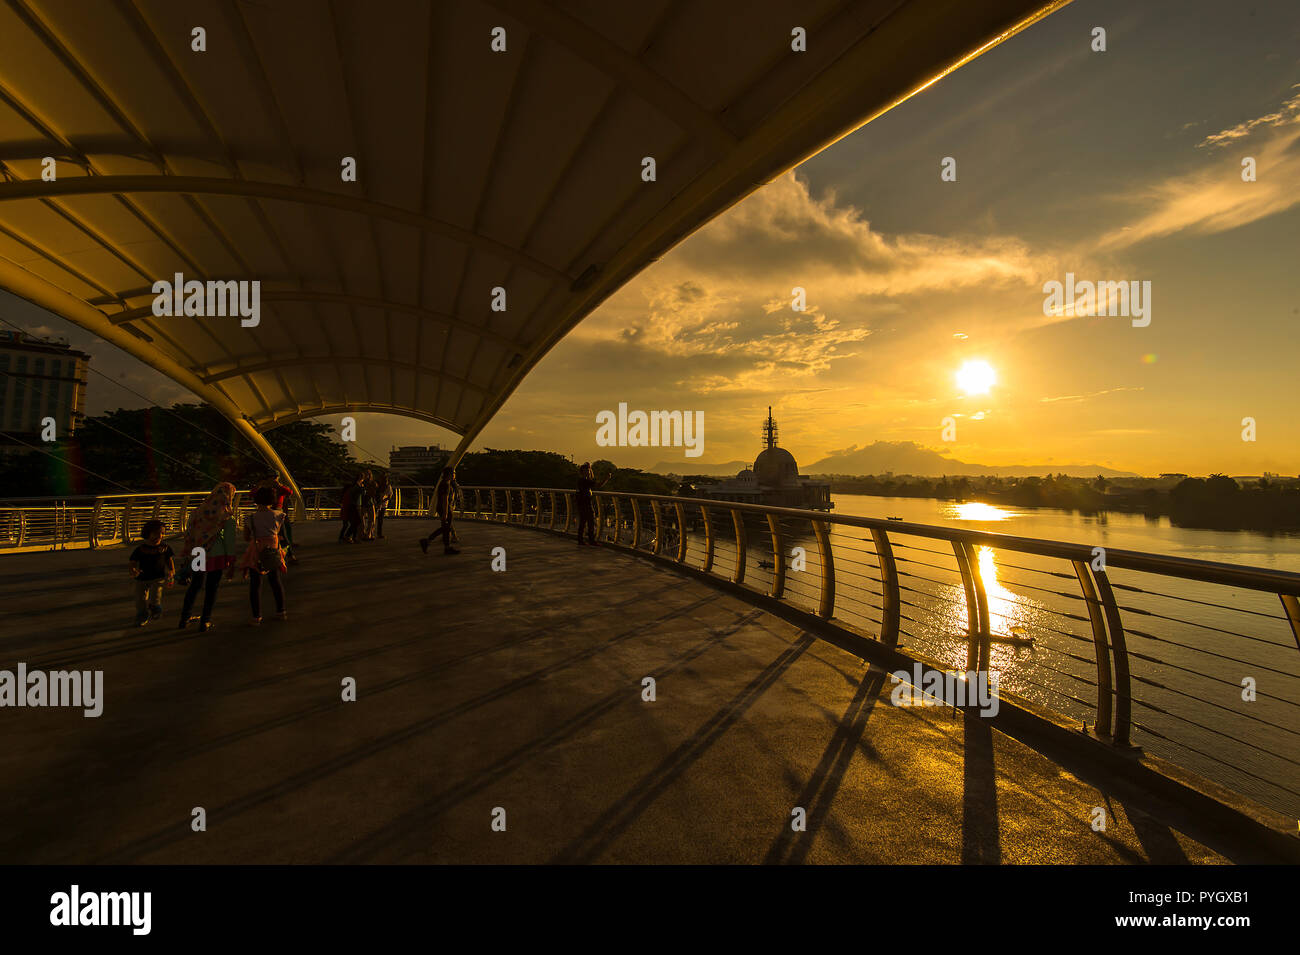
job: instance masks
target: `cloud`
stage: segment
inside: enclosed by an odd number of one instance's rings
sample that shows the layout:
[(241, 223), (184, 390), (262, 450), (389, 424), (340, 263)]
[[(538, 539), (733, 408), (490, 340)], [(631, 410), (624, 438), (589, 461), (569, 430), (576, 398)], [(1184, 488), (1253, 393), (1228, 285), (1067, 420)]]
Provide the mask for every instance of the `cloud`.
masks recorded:
[[(943, 237), (925, 234), (882, 235), (853, 206), (839, 205), (834, 193), (813, 197), (806, 182), (789, 172), (718, 218), (624, 288), (570, 337), (587, 341), (617, 341), (636, 348), (647, 361), (670, 356), (676, 369), (674, 385), (702, 394), (766, 390), (797, 391), (840, 361), (860, 356), (868, 339), (888, 324), (898, 339), (926, 334), (929, 325), (950, 321), (948, 309), (922, 303), (927, 297), (1001, 294), (1021, 297), (1040, 294), (1043, 276), (1052, 273), (1055, 262), (1009, 237)], [(806, 311), (792, 309), (795, 287), (806, 290)], [(1015, 322), (1023, 328), (1041, 322), (1041, 316), (1027, 315)]]
[(1081, 402), (1099, 396), (1121, 392), (1140, 391), (1146, 390), (1142, 387), (1121, 387), (1108, 389), (1077, 395), (1068, 395), (1039, 398), (1040, 403), (1072, 402), (1070, 403)]
[[(1187, 230), (1202, 234), (1222, 232), (1243, 226), (1300, 204), (1300, 192), (1294, 185), (1300, 178), (1300, 93), (1296, 93), (1277, 110), (1206, 137), (1197, 148), (1235, 144), (1250, 151), (1225, 158), (1119, 199), (1123, 203), (1138, 205), (1148, 210), (1133, 223), (1102, 236), (1098, 246), (1103, 249), (1116, 249)], [(1240, 159), (1249, 154), (1257, 161), (1258, 182), (1242, 182)]]
[[(1300, 93), (1297, 93), (1284, 103), (1280, 109), (1260, 117), (1240, 123), (1232, 128), (1207, 136), (1197, 147), (1213, 147), (1226, 145), (1248, 136), (1253, 131), (1259, 128), (1280, 127), (1300, 123)], [(1300, 84), (1296, 84), (1292, 89), (1300, 89)]]

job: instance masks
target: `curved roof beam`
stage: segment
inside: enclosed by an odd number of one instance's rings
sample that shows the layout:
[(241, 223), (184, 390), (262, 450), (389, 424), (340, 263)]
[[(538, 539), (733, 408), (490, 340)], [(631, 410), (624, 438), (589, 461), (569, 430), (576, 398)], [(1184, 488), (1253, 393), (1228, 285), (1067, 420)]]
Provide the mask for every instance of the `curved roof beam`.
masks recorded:
[(410, 210), (329, 191), (280, 183), (200, 177), (164, 176), (96, 176), (63, 178), (55, 181), (23, 180), (0, 183), (0, 201), (107, 194), (111, 195), (153, 193), (252, 197), (331, 208), (363, 216), (383, 219), (424, 231), (435, 233), (567, 285), (573, 281), (573, 277), (511, 247), (473, 232)]
[(103, 314), (83, 301), (7, 259), (0, 256), (0, 287), (85, 329), (120, 348), (150, 367), (170, 377), (221, 412), (247, 438), (270, 465), (286, 477), (300, 503), (301, 492), (285, 464), (271, 445), (229, 397), (217, 387), (202, 380), (192, 372), (133, 335), (127, 329), (114, 327)]

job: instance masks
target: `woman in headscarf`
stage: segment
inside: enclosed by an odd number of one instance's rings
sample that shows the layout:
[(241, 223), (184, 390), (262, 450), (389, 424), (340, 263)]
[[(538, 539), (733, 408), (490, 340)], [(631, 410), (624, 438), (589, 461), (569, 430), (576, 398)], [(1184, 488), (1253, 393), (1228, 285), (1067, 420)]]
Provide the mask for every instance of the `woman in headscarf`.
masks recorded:
[(216, 486), (209, 496), (192, 514), (184, 537), (184, 549), (181, 557), (183, 566), (189, 570), (197, 561), (202, 570), (193, 570), (183, 601), (179, 625), (180, 630), (186, 628), (191, 620), (193, 606), (201, 589), (205, 591), (202, 609), (199, 618), (201, 632), (212, 629), (211, 616), (223, 570), (228, 570), (227, 577), (232, 574), (237, 555), (237, 528), (233, 519), (233, 503), (236, 490), (232, 483), (222, 482)]

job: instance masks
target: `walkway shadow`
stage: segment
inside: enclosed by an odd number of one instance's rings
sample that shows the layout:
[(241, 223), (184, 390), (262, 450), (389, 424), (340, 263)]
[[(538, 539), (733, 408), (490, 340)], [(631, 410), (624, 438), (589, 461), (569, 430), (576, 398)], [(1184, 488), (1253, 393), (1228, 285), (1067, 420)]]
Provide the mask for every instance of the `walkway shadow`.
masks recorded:
[[(521, 745), (481, 770), (455, 784), (424, 803), (396, 818), (327, 861), (331, 863), (355, 863), (367, 861), (401, 843), (405, 843), (431, 819), (459, 804), (571, 739), (576, 732), (619, 707), (626, 705), (640, 705), (640, 696), (635, 687), (620, 686), (584, 708), (550, 731)], [(707, 638), (674, 658), (672, 662), (655, 670), (659, 678), (679, 672), (710, 649), (725, 644), (727, 639), (754, 623), (762, 614), (757, 611), (740, 616), (729, 628), (714, 632)]]
[(593, 861), (619, 837), (665, 790), (708, 750), (758, 699), (800, 657), (817, 641), (804, 631), (798, 638), (734, 697), (713, 714), (695, 733), (641, 780), (618, 801), (603, 813), (576, 839), (558, 853), (551, 861), (555, 863), (585, 863)]
[(855, 752), (861, 744), (866, 725), (888, 676), (886, 671), (872, 665), (858, 686), (820, 760), (804, 788), (796, 798), (795, 805), (806, 809), (806, 831), (798, 832), (785, 825), (763, 860), (764, 864), (792, 863), (799, 864), (805, 861), (815, 839), (821, 829)]
[[(471, 711), (538, 684), (554, 674), (587, 660), (621, 643), (642, 637), (646, 628), (686, 615), (719, 599), (717, 594), (708, 594), (661, 615), (649, 624), (639, 623), (600, 643), (574, 653), (465, 701), (446, 707), (427, 717), (354, 746), (314, 766), (288, 775), (279, 781), (244, 794), (220, 806), (208, 809), (209, 823), (218, 818), (227, 820), (352, 767), (378, 754), (410, 741)], [(135, 860), (187, 836), (184, 831), (177, 833), (174, 825), (132, 840), (94, 860), (95, 863), (121, 863)]]
[(975, 709), (966, 709), (964, 713), (964, 782), (962, 836), (962, 864), (997, 864), (1001, 862), (1000, 834), (997, 799), (997, 783), (991, 726)]
[(1177, 865), (1188, 865), (1190, 861), (1171, 828), (1167, 825), (1138, 808), (1130, 802), (1119, 800), (1127, 818), (1135, 833), (1149, 862), (1154, 864)]

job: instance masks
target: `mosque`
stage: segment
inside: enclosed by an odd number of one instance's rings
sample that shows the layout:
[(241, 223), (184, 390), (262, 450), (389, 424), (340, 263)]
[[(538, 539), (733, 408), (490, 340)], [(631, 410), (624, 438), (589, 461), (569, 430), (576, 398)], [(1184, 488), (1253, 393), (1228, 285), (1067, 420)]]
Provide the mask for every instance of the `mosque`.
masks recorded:
[(778, 429), (769, 406), (769, 414), (762, 431), (763, 447), (751, 469), (742, 470), (735, 478), (699, 488), (701, 493), (710, 498), (735, 502), (829, 511), (834, 507), (830, 499), (830, 484), (799, 476), (797, 463), (790, 452), (777, 446)]

